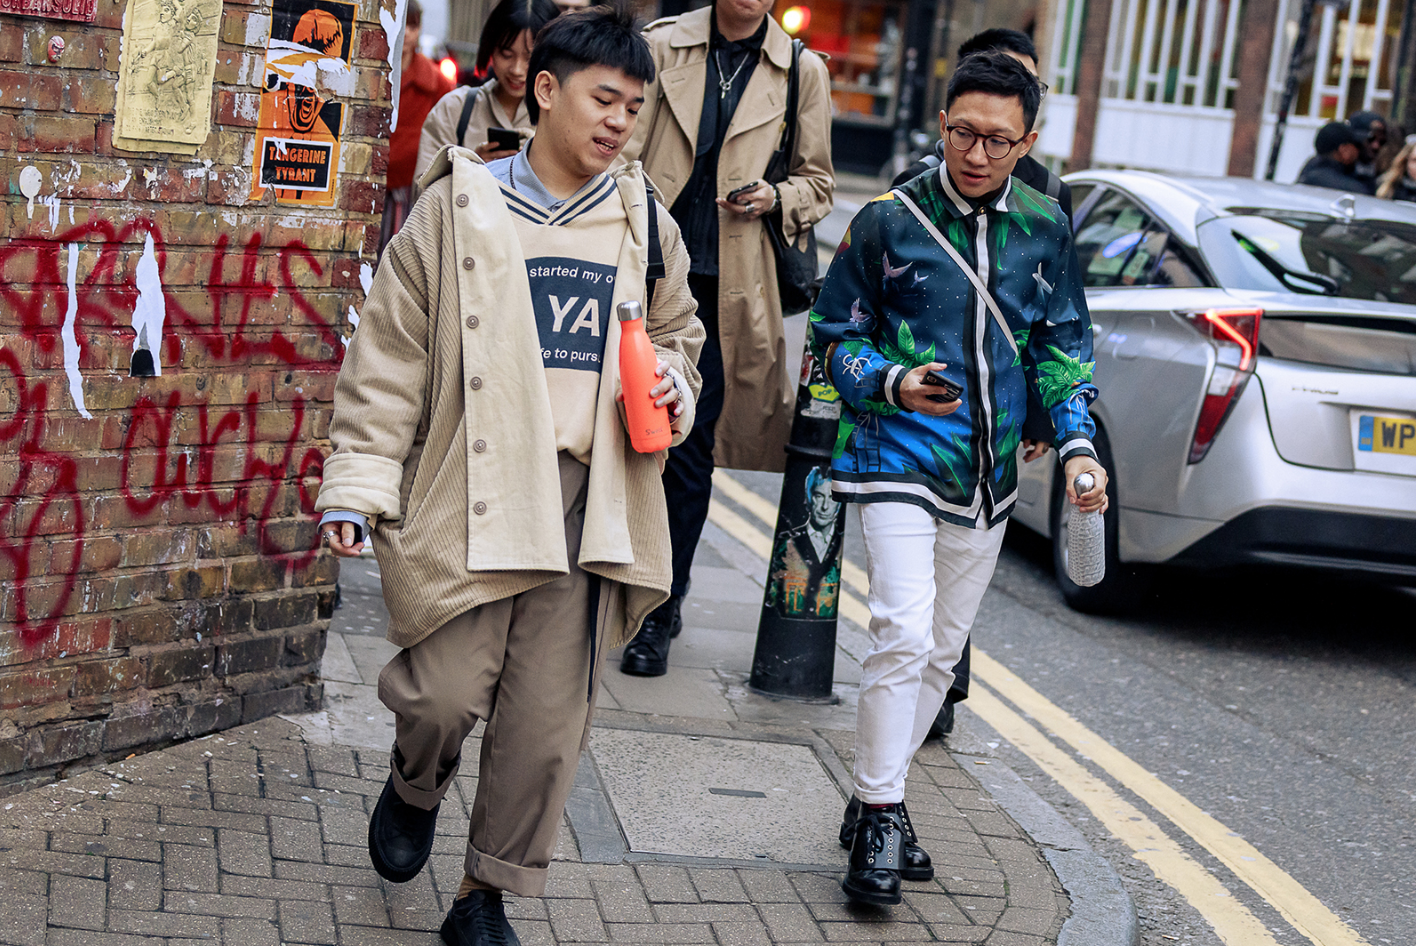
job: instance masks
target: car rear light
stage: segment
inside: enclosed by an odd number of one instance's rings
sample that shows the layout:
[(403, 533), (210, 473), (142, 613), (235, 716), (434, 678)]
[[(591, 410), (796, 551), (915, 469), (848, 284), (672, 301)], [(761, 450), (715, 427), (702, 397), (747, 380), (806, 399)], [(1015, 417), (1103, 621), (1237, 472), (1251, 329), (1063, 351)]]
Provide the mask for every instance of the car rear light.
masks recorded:
[(1196, 330), (1211, 340), (1216, 350), (1216, 362), (1206, 390), (1188, 459), (1191, 464), (1202, 461), (1254, 371), (1262, 309), (1211, 309), (1181, 314)]
[(446, 56), (439, 62), (438, 67), (443, 76), (453, 83), (458, 81), (459, 68), (457, 60), (450, 56)]

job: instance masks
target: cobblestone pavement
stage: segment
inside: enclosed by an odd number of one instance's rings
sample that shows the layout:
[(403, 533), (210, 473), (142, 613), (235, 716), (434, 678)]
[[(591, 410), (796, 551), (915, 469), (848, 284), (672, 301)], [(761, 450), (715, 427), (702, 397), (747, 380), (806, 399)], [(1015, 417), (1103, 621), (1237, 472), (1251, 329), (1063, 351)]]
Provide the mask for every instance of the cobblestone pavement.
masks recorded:
[[(934, 740), (918, 754), (906, 792), (912, 819), (937, 868), (932, 883), (906, 883), (905, 903), (891, 908), (850, 907), (839, 887), (846, 859), (834, 836), (849, 786), (857, 665), (844, 656), (837, 663), (834, 707), (777, 702), (755, 695), (744, 686), (761, 592), (726, 538), (710, 524), (699, 553), (683, 636), (675, 642), (669, 676), (648, 681), (607, 668), (590, 751), (582, 762), (545, 898), (508, 898), (508, 913), (525, 946), (578, 943), (767, 945), (771, 944), (936, 942), (1026, 946), (1054, 943), (1072, 907), (1039, 848), (978, 786), (972, 766), (999, 763), (950, 753)], [(441, 942), (437, 930), (461, 879), (468, 816), (476, 786), (477, 732), (463, 749), (464, 766), (440, 814), (437, 840), (428, 870), (406, 886), (384, 883), (369, 865), (366, 822), (386, 777), (392, 718), (376, 700), (375, 674), (394, 651), (385, 641), (376, 565), (345, 565), (344, 598), (323, 661), (326, 710), (301, 717), (275, 718), (126, 760), (21, 794), (0, 798), (0, 944), (7, 946), (145, 946), (317, 944), (426, 946)], [(764, 800), (798, 821), (778, 823), (751, 804), (718, 809), (714, 785), (751, 783), (759, 773), (712, 774), (693, 782), (688, 759), (704, 742), (811, 759), (813, 804)], [(669, 837), (656, 837), (613, 786), (631, 768), (622, 748), (655, 735), (676, 737), (644, 785), (630, 785), (639, 800), (666, 808)], [(698, 852), (684, 839), (695, 832), (704, 836), (779, 840), (789, 831), (807, 834), (795, 858)]]
[[(387, 775), (386, 751), (309, 744), (296, 724), (276, 718), (119, 763), (0, 802), (0, 942), (20, 946), (142, 946), (223, 943), (229, 946), (431, 944), (460, 881), (467, 817), (476, 778), (461, 777), (440, 818), (438, 838), (428, 870), (406, 886), (386, 883), (370, 868), (366, 847), (367, 818)], [(1030, 946), (1053, 941), (1067, 908), (1064, 896), (1032, 845), (946, 753), (932, 746), (923, 753), (908, 795), (914, 823), (939, 868), (936, 882), (909, 885), (904, 905), (888, 909), (855, 909), (844, 904), (837, 872), (698, 865), (692, 857), (614, 864), (582, 863), (573, 830), (565, 830), (544, 899), (508, 898), (509, 912), (525, 946), (561, 943), (710, 944), (941, 942)], [(830, 734), (838, 749), (845, 733)], [(478, 758), (472, 744), (463, 758)]]

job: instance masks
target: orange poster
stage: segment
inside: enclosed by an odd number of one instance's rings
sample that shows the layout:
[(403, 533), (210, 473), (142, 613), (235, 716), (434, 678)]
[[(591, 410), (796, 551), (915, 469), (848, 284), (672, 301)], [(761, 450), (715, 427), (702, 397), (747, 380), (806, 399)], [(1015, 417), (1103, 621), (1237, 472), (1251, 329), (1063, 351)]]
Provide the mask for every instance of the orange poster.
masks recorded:
[(344, 106), (332, 98), (352, 93), (353, 73), (351, 66), (355, 4), (338, 0), (276, 0), (267, 49), (252, 182), (252, 199), (259, 199), (272, 189), (277, 202), (314, 206), (334, 206)]

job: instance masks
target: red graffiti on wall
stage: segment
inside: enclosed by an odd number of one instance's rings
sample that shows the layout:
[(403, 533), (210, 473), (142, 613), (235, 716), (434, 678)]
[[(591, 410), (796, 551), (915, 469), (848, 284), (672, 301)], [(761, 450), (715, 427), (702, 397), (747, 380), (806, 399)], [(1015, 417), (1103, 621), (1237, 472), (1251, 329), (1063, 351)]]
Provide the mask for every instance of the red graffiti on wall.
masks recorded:
[[(103, 220), (77, 226), (51, 240), (15, 240), (0, 248), (0, 306), (18, 326), (0, 328), (0, 459), (0, 516), (0, 577), (12, 581), (10, 618), (28, 647), (47, 637), (73, 608), (97, 496), (80, 474), (80, 460), (61, 447), (89, 437), (89, 451), (101, 443), (116, 411), (96, 409), (92, 420), (68, 412), (66, 378), (56, 363), (68, 314), (81, 368), (104, 385), (167, 385), (130, 379), (125, 355), (136, 336), (129, 322), (140, 294), (133, 274), (124, 270), (151, 236), (167, 314), (160, 358), (165, 375), (180, 378), (184, 353), (203, 366), (243, 366), (259, 379), (292, 369), (324, 373), (337, 371), (344, 351), (337, 332), (302, 289), (325, 274), (318, 257), (298, 239), (272, 249), (255, 233), (235, 255), (225, 234), (205, 253), (181, 246), (184, 283), (205, 283), (205, 291), (181, 292), (168, 287), (169, 247), (152, 221), (138, 220), (121, 227)], [(210, 512), (211, 518), (255, 529), (261, 554), (278, 555), (290, 565), (306, 565), (317, 549), (292, 550), (267, 536), (267, 523), (286, 512), (276, 509), (283, 489), (296, 488), (302, 514), (314, 512), (306, 482), (320, 473), (323, 455), (313, 447), (300, 451), (310, 399), (296, 391), (277, 412), (256, 392), (219, 402), (185, 393), (179, 383), (162, 395), (142, 395), (123, 413), (117, 494), (132, 519), (149, 515), (162, 503)], [(65, 253), (96, 250), (96, 261), (71, 292), (60, 266)], [(196, 413), (196, 436), (179, 431), (178, 416)], [(237, 468), (228, 460), (233, 451), (243, 457)]]

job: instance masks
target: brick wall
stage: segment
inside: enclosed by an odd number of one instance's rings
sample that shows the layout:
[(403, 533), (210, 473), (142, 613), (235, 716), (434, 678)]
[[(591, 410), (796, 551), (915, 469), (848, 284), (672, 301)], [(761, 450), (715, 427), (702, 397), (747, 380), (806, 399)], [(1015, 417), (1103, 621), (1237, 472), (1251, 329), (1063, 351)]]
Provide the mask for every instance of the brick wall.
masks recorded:
[[(312, 507), (325, 451), (333, 385), (376, 249), (387, 159), (388, 50), (376, 0), (359, 3), (351, 53), (355, 82), (346, 98), (335, 207), (320, 209), (249, 200), (270, 8), (227, 0), (221, 19), (210, 132), (194, 157), (120, 151), (114, 147), (116, 94), (125, 0), (100, 0), (93, 24), (0, 15), (0, 259), (0, 793), (50, 779), (80, 766), (277, 713), (315, 709), (322, 697), (317, 673), (334, 598), (335, 561), (318, 550)], [(134, 378), (135, 311), (152, 305), (156, 272), (165, 319), (151, 342), (161, 376)], [(54, 35), (67, 45), (56, 64), (46, 54)]]

